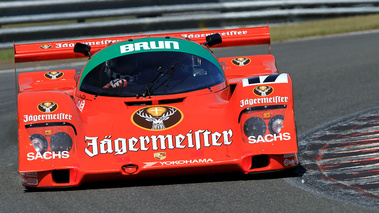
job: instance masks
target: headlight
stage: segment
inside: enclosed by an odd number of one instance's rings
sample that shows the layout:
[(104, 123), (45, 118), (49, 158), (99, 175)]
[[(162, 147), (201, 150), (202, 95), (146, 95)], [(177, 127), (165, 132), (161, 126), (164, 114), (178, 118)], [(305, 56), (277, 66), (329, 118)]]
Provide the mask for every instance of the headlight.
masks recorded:
[(283, 125), (284, 117), (283, 115), (277, 115), (273, 117), (272, 117), (269, 122), (268, 124), (268, 128), (271, 134), (279, 134)]
[(34, 134), (30, 136), (30, 139), (33, 146), (36, 151), (42, 154), (47, 151), (48, 145), (47, 139), (42, 135), (40, 134)]
[(73, 144), (72, 139), (69, 134), (68, 134), (64, 132), (59, 132), (55, 134), (54, 134), (51, 139), (50, 142), (50, 146), (52, 150), (56, 152), (61, 151), (70, 151), (72, 147)]
[(262, 118), (256, 117), (252, 117), (250, 118), (249, 118), (245, 121), (243, 129), (245, 134), (247, 137), (254, 136), (257, 138), (260, 135), (265, 135), (266, 131), (266, 125)]

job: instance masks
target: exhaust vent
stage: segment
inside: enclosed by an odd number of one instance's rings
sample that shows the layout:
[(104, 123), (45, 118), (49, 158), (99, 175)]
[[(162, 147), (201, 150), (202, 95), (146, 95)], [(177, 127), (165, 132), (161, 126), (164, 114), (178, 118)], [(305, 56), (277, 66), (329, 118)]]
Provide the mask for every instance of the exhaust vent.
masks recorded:
[(180, 98), (176, 99), (173, 99), (159, 100), (159, 104), (168, 104), (179, 103), (183, 102), (184, 98)]
[(180, 98), (176, 99), (166, 99), (162, 100), (154, 101), (154, 104), (153, 101), (136, 101), (126, 102), (124, 103), (128, 106), (141, 106), (157, 104), (162, 105), (178, 103), (180, 103), (184, 101), (184, 98)]
[(152, 101), (136, 101), (134, 102), (126, 102), (124, 103), (128, 106), (139, 106), (152, 105)]
[(65, 169), (61, 170), (53, 170), (52, 173), (52, 177), (54, 182), (57, 183), (69, 183), (70, 175), (70, 170), (68, 169)]
[(269, 159), (267, 155), (258, 155), (256, 156), (252, 156), (252, 162), (250, 170), (251, 169), (262, 168), (268, 166), (269, 164)]

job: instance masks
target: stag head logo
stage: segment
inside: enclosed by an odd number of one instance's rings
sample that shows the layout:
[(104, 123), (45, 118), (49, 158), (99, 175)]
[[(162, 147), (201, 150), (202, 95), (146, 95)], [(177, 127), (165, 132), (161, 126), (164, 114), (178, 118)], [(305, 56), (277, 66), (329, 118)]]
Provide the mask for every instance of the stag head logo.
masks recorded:
[(261, 85), (256, 87), (255, 87), (253, 91), (255, 95), (263, 97), (264, 96), (268, 96), (272, 94), (274, 90), (271, 86), (265, 85)]
[(251, 61), (249, 58), (241, 57), (237, 57), (239, 58), (234, 58), (232, 61), (233, 64), (237, 66), (244, 66), (248, 65)]
[(132, 118), (132, 122), (136, 125), (144, 129), (151, 130), (163, 130), (171, 128), (181, 122), (183, 118), (183, 114), (177, 108), (168, 106), (151, 106), (140, 109), (133, 113)]
[(38, 105), (37, 107), (40, 112), (47, 113), (51, 113), (57, 110), (58, 108), (58, 104), (54, 102), (46, 101), (48, 102), (43, 102)]
[(47, 72), (43, 75), (47, 78), (50, 79), (58, 79), (62, 77), (63, 77), (64, 73), (63, 72), (55, 71), (49, 71), (51, 72)]

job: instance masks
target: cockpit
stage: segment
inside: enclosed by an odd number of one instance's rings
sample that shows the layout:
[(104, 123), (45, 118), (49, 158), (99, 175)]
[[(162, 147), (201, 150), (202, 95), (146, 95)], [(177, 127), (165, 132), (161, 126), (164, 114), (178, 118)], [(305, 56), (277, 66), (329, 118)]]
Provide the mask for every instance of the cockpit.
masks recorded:
[(100, 63), (88, 72), (81, 82), (80, 90), (86, 93), (103, 96), (126, 97), (144, 97), (184, 93), (209, 88), (218, 84), (225, 82), (225, 77), (223, 72), (220, 67), (204, 58), (197, 55), (184, 52), (166, 51), (156, 51), (152, 52), (142, 52), (118, 56)]

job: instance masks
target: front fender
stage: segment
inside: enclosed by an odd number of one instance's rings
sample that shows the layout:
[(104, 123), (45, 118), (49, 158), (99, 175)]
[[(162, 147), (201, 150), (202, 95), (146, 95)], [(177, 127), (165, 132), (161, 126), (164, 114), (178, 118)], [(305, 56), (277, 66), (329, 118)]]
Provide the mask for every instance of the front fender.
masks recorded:
[(18, 126), (19, 160), (19, 173), (45, 171), (58, 169), (75, 167), (74, 163), (78, 161), (75, 160), (77, 130), (80, 117), (77, 109), (71, 97), (65, 93), (56, 91), (58, 92), (34, 92), (20, 93), (18, 96)]
[(230, 101), (234, 108), (239, 108), (240, 113), (238, 117), (241, 133), (246, 152), (250, 151), (259, 154), (290, 154), (297, 153), (297, 141), (293, 99), (292, 84), (291, 77), (287, 74), (275, 74), (277, 75), (262, 76), (243, 79), (236, 87)]

